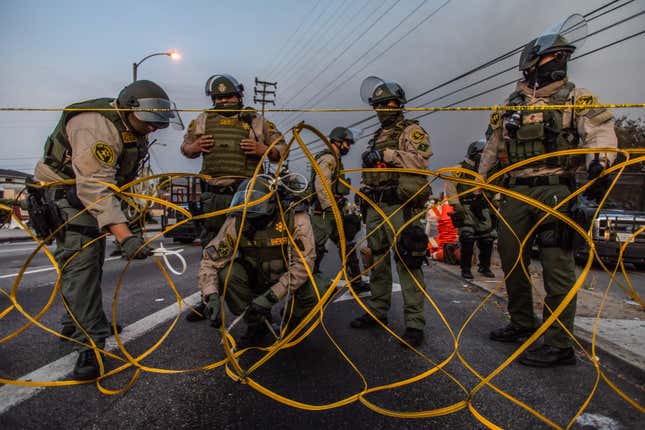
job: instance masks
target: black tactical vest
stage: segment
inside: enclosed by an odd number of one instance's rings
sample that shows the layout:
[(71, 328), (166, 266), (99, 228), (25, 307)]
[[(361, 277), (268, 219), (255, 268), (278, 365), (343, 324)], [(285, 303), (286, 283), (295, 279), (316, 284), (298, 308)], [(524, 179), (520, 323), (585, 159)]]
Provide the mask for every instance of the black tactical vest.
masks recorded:
[(50, 167), (65, 179), (75, 178), (71, 161), (71, 146), (66, 131), (66, 125), (72, 117), (85, 112), (95, 112), (104, 116), (115, 126), (119, 133), (122, 145), (122, 151), (116, 162), (117, 170), (115, 178), (117, 186), (121, 186), (135, 179), (141, 162), (147, 156), (147, 137), (137, 135), (127, 130), (118, 112), (114, 110), (91, 110), (95, 109), (113, 109), (111, 103), (114, 99), (102, 98), (77, 103), (67, 106), (67, 108), (84, 109), (77, 111), (64, 111), (55, 129), (46, 142), (44, 152), (44, 163)]

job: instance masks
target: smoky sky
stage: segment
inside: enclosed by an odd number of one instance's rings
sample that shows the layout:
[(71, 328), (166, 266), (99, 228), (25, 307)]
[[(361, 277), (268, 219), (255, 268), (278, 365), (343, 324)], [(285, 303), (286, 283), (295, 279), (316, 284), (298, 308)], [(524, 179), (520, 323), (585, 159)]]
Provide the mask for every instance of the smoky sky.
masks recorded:
[[(131, 79), (131, 63), (150, 53), (176, 48), (183, 54), (177, 64), (164, 57), (150, 58), (140, 67), (139, 78), (155, 80), (164, 87), (181, 109), (205, 109), (211, 102), (204, 94), (204, 82), (214, 73), (230, 73), (246, 85), (245, 103), (253, 106), (253, 79), (277, 81), (276, 107), (301, 108), (367, 108), (359, 98), (360, 83), (369, 74), (400, 83), (409, 98), (528, 42), (554, 23), (573, 13), (585, 14), (609, 1), (450, 0), (381, 0), (315, 2), (311, 1), (249, 1), (246, 5), (199, 1), (170, 4), (162, 2), (113, 2), (109, 6), (96, 2), (3, 1), (0, 33), (5, 57), (0, 86), (1, 107), (62, 107), (73, 102), (100, 97), (114, 97)], [(571, 81), (594, 92), (602, 103), (642, 103), (645, 99), (642, 71), (645, 60), (642, 36), (571, 62), (569, 70)], [(45, 140), (56, 124), (59, 112), (0, 112), (0, 125), (2, 129), (0, 167), (30, 171), (40, 155)], [(440, 112), (426, 116), (419, 122), (429, 132), (434, 154), (428, 166), (432, 169), (454, 165), (462, 159), (469, 143), (484, 136), (489, 112)], [(431, 101), (518, 63), (516, 55), (502, 62), (431, 93), (407, 106), (444, 106), (520, 77), (516, 69), (438, 101)], [(183, 132), (167, 129), (154, 134), (159, 143), (153, 147), (152, 167), (155, 172), (198, 172), (200, 160), (186, 160), (179, 152)], [(350, 124), (372, 114), (368, 112), (291, 114), (270, 112), (265, 115), (285, 132), (302, 119), (326, 134), (335, 126)], [(641, 16), (588, 38), (578, 55), (642, 30), (645, 16)], [(588, 23), (589, 34), (645, 9), (644, 1), (620, 1), (612, 7), (629, 4)], [(500, 105), (513, 89), (511, 85), (459, 104), (463, 106)], [(357, 168), (367, 140), (360, 140), (344, 160), (345, 168)], [(643, 116), (642, 110), (622, 110), (615, 115)], [(304, 159), (291, 162), (291, 170), (304, 171)], [(305, 103), (317, 92), (327, 97), (317, 103)], [(198, 115), (195, 111), (181, 114), (186, 124)], [(300, 151), (292, 151), (292, 159), (300, 159)], [(130, 11), (125, 17), (117, 12), (122, 8)], [(399, 43), (392, 44), (411, 30)]]

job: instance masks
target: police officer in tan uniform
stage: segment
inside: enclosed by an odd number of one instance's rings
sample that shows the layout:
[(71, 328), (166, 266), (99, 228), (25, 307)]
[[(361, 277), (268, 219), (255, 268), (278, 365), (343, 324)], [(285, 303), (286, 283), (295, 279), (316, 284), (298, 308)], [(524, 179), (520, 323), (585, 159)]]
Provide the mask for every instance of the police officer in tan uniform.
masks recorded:
[[(347, 252), (355, 247), (354, 239), (361, 227), (361, 220), (359, 215), (344, 209), (349, 205), (346, 198), (350, 190), (338, 179), (349, 180), (341, 173), (343, 167), (341, 158), (349, 153), (351, 147), (354, 143), (354, 137), (351, 131), (344, 127), (336, 127), (328, 134), (331, 147), (315, 155), (315, 160), (323, 174), (319, 176), (312, 168), (311, 187), (310, 193), (314, 194), (311, 211), (311, 219), (316, 241), (316, 254), (315, 271), (318, 272), (326, 251), (326, 243), (329, 238), (340, 250), (338, 228), (334, 219), (331, 204), (332, 196), (342, 213), (343, 226), (346, 242)], [(369, 286), (360, 277), (360, 268), (356, 250), (347, 254), (347, 272), (350, 279), (358, 277), (355, 281), (352, 281), (352, 286), (356, 292), (369, 290)], [(323, 186), (323, 177), (332, 190), (333, 196), (327, 194)]]
[[(425, 298), (421, 289), (425, 289), (422, 267), (427, 249), (427, 238), (419, 220), (400, 232), (398, 241), (394, 243), (394, 233), (375, 209), (368, 205), (366, 217), (366, 229), (368, 236), (368, 246), (375, 262), (380, 261), (372, 270), (370, 276), (371, 297), (369, 303), (370, 309), (382, 323), (387, 323), (387, 314), (390, 307), (392, 287), (392, 271), (390, 261), (390, 251), (397, 246), (396, 261), (404, 303), (405, 331), (401, 338), (412, 346), (419, 346), (424, 338), (425, 315), (423, 310)], [(376, 112), (382, 126), (375, 133), (362, 157), (363, 168), (401, 168), (428, 169), (428, 160), (432, 153), (428, 134), (416, 121), (406, 120), (401, 109), (406, 102), (405, 94), (400, 85), (373, 77), (367, 77), (361, 86), (361, 98), (375, 109), (394, 109)], [(362, 188), (367, 196), (387, 215), (395, 230), (400, 230), (404, 223), (422, 210), (431, 192), (426, 176), (394, 172), (364, 172), (362, 174)], [(367, 313), (351, 321), (351, 327), (360, 329), (378, 326), (377, 322)]]
[[(238, 347), (258, 345), (270, 331), (268, 327), (272, 320), (271, 309), (279, 301), (289, 294), (292, 300), (285, 304), (285, 313), (290, 316), (286, 330), (293, 329), (315, 305), (317, 300), (313, 285), (309, 280), (306, 267), (312, 270), (315, 257), (315, 243), (313, 231), (305, 205), (293, 206), (285, 211), (283, 220), (276, 201), (281, 191), (273, 191), (273, 196), (259, 204), (247, 207), (244, 219), (243, 210), (239, 208), (230, 213), (214, 239), (205, 246), (199, 272), (199, 285), (206, 304), (205, 313), (213, 326), (220, 327), (222, 303), (220, 297), (224, 290), (224, 282), (230, 267), (231, 272), (225, 294), (226, 304), (234, 315), (244, 314), (247, 330), (238, 343)], [(251, 190), (249, 180), (243, 181), (232, 200), (231, 208), (260, 199), (272, 192), (266, 177), (257, 178)], [(232, 253), (241, 226), (242, 232), (237, 254)], [(287, 209), (286, 199), (281, 198), (281, 206)], [(322, 296), (324, 284), (317, 281)], [(288, 237), (288, 231), (293, 236), (293, 242)]]
[[(63, 235), (57, 238), (56, 260), (61, 270), (61, 292), (74, 317), (99, 348), (103, 347), (111, 329), (102, 306), (101, 286), (102, 268), (105, 256), (106, 239), (94, 240), (106, 231), (113, 234), (127, 259), (142, 259), (150, 255), (150, 249), (145, 246), (141, 234), (133, 234), (128, 225), (128, 220), (122, 209), (122, 201), (106, 184), (122, 186), (136, 178), (142, 161), (146, 157), (148, 148), (147, 135), (172, 123), (183, 128), (179, 115), (163, 88), (150, 81), (140, 79), (123, 88), (116, 100), (108, 98), (90, 100), (69, 106), (77, 110), (65, 111), (53, 133), (47, 139), (43, 158), (35, 168), (35, 178), (46, 183), (75, 178), (75, 186), (57, 186), (49, 188), (48, 192), (58, 208), (63, 220), (67, 220)], [(99, 374), (96, 356), (92, 350), (77, 345), (80, 351), (72, 376), (77, 379), (95, 379)], [(64, 321), (73, 330), (62, 330), (67, 335), (81, 342), (90, 343), (80, 329), (73, 324), (70, 318)], [(139, 111), (133, 112), (109, 110), (115, 108), (166, 109), (167, 111)]]
[[(277, 162), (287, 148), (280, 133), (273, 124), (249, 109), (241, 112), (243, 105), (244, 87), (233, 77), (227, 74), (215, 74), (208, 79), (205, 86), (205, 92), (213, 101), (213, 111), (201, 113), (189, 126), (181, 148), (182, 154), (189, 158), (202, 157), (201, 174), (210, 176), (209, 180), (203, 182), (200, 199), (202, 212), (207, 213), (227, 208), (239, 184), (245, 179), (252, 176), (261, 158), (272, 144), (277, 142), (266, 156), (272, 162)], [(200, 237), (202, 247), (211, 241), (224, 223), (225, 215), (221, 215), (202, 220), (202, 233)], [(186, 315), (188, 321), (198, 321), (203, 319), (203, 302)], [(259, 173), (264, 171), (261, 166)]]
[[(579, 148), (616, 148), (617, 142), (610, 110), (599, 108), (586, 108), (582, 106), (574, 109), (493, 112), (490, 123), (493, 131), (483, 152), (479, 172), (485, 178), (498, 162), (504, 167), (543, 154), (560, 150)], [(575, 86), (567, 77), (567, 62), (575, 47), (559, 34), (551, 34), (534, 40), (525, 46), (518, 65), (524, 76), (504, 105), (540, 106), (569, 104), (586, 105), (597, 103), (596, 97), (585, 89)], [(501, 219), (499, 225), (499, 248), (504, 271), (507, 277), (508, 307), (511, 318), (510, 324), (490, 333), (491, 340), (503, 342), (515, 342), (524, 340), (533, 333), (540, 324), (533, 311), (532, 286), (519, 264), (513, 268), (520, 251), (518, 241), (524, 240), (528, 232), (545, 214), (539, 209), (505, 195), (501, 208), (501, 214), (512, 230)], [(615, 153), (600, 151), (595, 155), (553, 157), (517, 168), (510, 173), (507, 183), (511, 190), (536, 200), (550, 207), (556, 206), (571, 194), (574, 184), (574, 171), (578, 168), (586, 168), (590, 179), (597, 177), (615, 158)], [(573, 231), (565, 224), (551, 216), (540, 224), (534, 236), (539, 247), (546, 293), (543, 319), (548, 318), (564, 299), (576, 280), (572, 247)], [(520, 357), (520, 363), (530, 366), (545, 367), (575, 364), (576, 360), (571, 339), (557, 321), (546, 330), (543, 343), (528, 350)], [(573, 333), (576, 303), (575, 296), (559, 316), (560, 323)], [(525, 265), (529, 263), (532, 240), (523, 248), (523, 260)], [(570, 217), (571, 203), (557, 210)]]

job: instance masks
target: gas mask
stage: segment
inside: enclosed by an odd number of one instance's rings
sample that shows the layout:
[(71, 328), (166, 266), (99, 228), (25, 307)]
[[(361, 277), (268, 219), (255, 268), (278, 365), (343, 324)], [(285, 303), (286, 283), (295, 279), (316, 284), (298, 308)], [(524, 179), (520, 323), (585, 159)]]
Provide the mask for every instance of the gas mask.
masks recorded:
[(393, 125), (397, 122), (403, 117), (403, 113), (400, 111), (378, 111), (376, 113), (378, 118), (380, 122), (383, 127), (388, 127)]
[(530, 71), (525, 71), (524, 74), (527, 82), (530, 87), (535, 87), (540, 88), (557, 81), (564, 79), (567, 75), (567, 65), (568, 55), (561, 53), (556, 58), (540, 66), (537, 66)]

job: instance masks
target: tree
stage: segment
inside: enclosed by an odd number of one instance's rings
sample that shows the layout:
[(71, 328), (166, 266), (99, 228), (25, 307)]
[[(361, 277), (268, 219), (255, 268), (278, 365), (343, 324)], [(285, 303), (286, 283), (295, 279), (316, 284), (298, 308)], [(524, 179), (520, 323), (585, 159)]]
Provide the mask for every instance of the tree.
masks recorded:
[[(615, 131), (617, 136), (619, 149), (626, 149), (645, 148), (645, 121), (641, 118), (631, 119), (626, 116), (621, 116), (615, 120)], [(645, 171), (645, 162), (630, 166), (625, 170), (634, 171)], [(624, 161), (625, 157), (621, 154), (619, 154), (616, 161), (618, 163)]]

